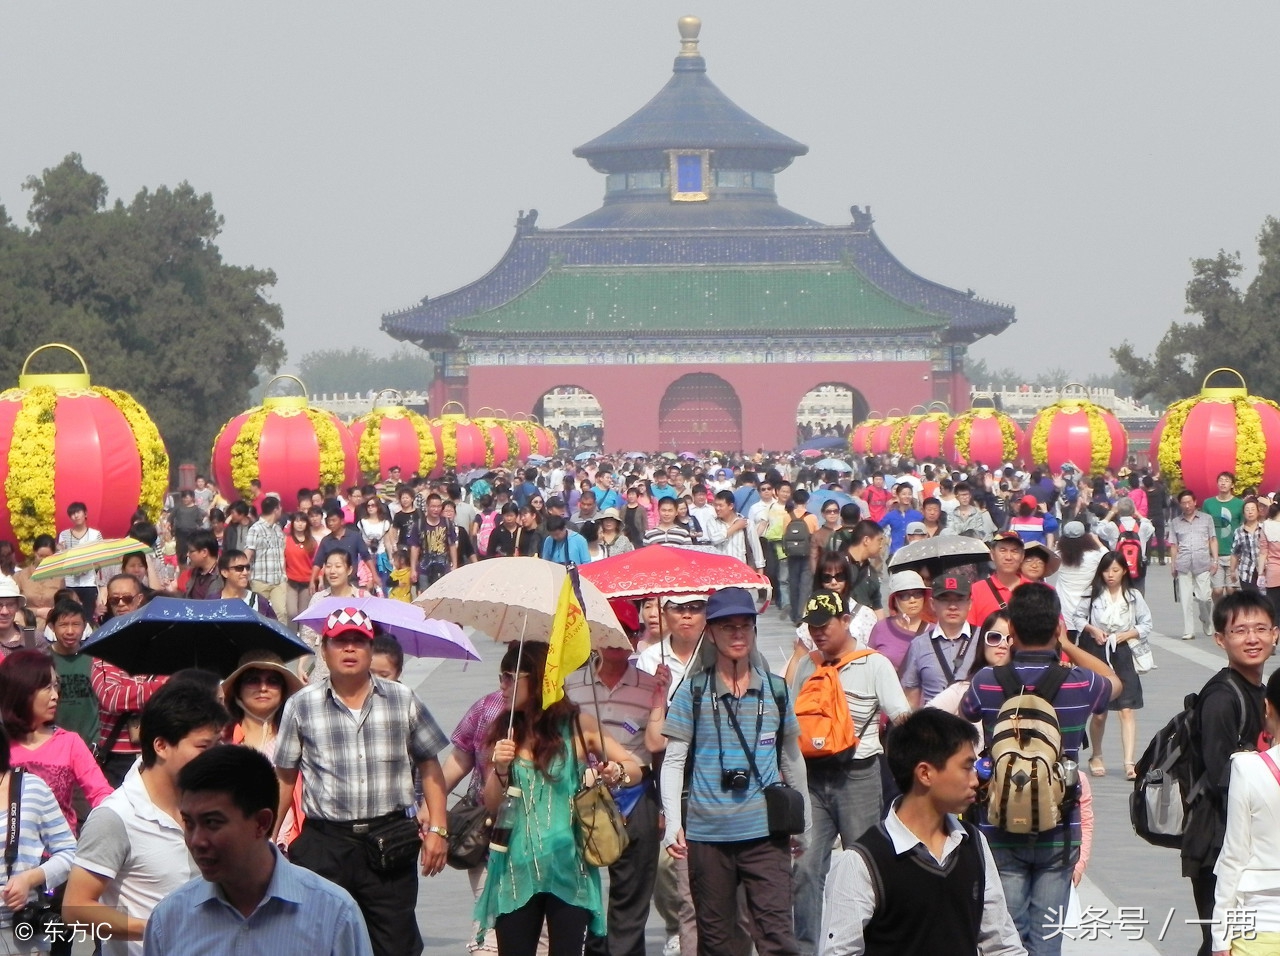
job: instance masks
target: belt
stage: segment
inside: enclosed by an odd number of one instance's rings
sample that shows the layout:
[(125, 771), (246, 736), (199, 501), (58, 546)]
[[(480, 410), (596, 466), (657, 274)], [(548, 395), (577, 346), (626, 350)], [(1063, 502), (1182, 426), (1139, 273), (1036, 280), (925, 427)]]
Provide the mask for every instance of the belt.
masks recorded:
[(407, 818), (403, 810), (396, 810), (378, 817), (346, 821), (334, 821), (324, 820), (308, 816), (304, 822), (304, 826), (313, 826), (318, 832), (346, 836), (362, 836), (368, 833), (371, 827), (380, 823), (399, 818)]

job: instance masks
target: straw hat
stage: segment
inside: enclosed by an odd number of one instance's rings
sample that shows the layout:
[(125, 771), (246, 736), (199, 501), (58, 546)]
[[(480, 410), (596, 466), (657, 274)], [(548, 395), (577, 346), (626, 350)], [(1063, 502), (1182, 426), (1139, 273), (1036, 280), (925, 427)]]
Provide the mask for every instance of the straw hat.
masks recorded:
[(234, 698), (237, 682), (248, 670), (262, 670), (279, 674), (285, 682), (285, 699), (303, 688), (302, 680), (284, 664), (283, 659), (277, 654), (267, 651), (248, 651), (241, 656), (238, 667), (222, 682), (223, 699), (230, 700)]

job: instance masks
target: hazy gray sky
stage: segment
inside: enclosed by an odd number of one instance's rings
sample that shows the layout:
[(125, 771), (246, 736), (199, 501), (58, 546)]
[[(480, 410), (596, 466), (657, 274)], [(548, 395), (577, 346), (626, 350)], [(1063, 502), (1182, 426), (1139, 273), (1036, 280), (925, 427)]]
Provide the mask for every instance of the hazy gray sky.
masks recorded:
[(141, 187), (186, 181), (212, 195), (227, 224), (219, 244), (228, 262), (274, 268), (291, 362), (315, 348), (355, 342), (384, 352), (394, 345), (377, 327), (382, 313), (472, 282), (498, 261), (511, 239), (517, 210), (537, 207), (543, 227), (564, 224), (599, 205), (605, 182), (570, 150), (630, 115), (666, 82), (679, 43), (674, 21), (687, 12), (703, 17), (702, 48), (712, 80), (744, 109), (811, 148), (776, 183), (782, 205), (825, 223), (846, 223), (850, 204), (871, 205), (881, 237), (906, 266), (932, 279), (1017, 306), (1018, 324), (972, 350), (992, 363), (1034, 370), (1060, 365), (1082, 374), (1111, 368), (1107, 348), (1127, 337), (1147, 351), (1182, 310), (1190, 260), (1226, 248), (1253, 258), (1263, 216), (1280, 213), (1278, 120), (1280, 5), (1260, 2), (894, 3), (817, 2), (773, 4), (736, 0), (463, 4), (400, 2), (349, 4), (273, 1), (259, 4), (10, 3), (0, 10), (0, 199), (16, 219), (26, 214), (22, 180), (75, 151), (126, 201)]

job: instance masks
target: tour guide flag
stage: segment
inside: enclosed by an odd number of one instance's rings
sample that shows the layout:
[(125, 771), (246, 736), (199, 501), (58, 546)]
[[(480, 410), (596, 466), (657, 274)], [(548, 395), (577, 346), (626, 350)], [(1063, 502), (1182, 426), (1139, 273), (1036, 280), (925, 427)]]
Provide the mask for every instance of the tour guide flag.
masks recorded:
[(588, 660), (591, 651), (589, 627), (574, 585), (576, 570), (570, 569), (564, 578), (551, 631), (542, 687), (542, 705), (544, 710), (564, 697), (564, 677), (581, 667)]

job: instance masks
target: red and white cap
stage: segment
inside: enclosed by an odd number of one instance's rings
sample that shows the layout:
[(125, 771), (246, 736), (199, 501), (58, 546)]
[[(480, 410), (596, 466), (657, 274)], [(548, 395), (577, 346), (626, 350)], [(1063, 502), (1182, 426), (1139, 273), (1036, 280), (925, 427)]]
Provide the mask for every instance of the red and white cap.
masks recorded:
[(364, 611), (349, 607), (333, 612), (328, 616), (323, 633), (323, 637), (335, 637), (346, 632), (357, 632), (371, 641), (375, 638), (373, 622)]

